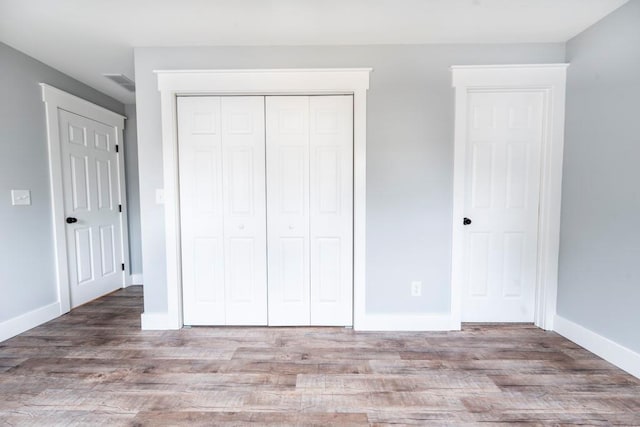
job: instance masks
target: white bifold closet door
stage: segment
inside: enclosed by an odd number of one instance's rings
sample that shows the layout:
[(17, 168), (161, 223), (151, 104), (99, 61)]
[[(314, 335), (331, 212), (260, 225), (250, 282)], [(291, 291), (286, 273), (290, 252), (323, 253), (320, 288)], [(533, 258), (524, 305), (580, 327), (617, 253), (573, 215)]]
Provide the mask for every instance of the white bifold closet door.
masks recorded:
[(353, 181), (353, 96), (267, 96), (266, 101), (268, 264), (269, 325), (352, 325)]
[(179, 150), (182, 266), (184, 323), (188, 325), (267, 325), (265, 168), (264, 96), (251, 97), (179, 97), (177, 105)]

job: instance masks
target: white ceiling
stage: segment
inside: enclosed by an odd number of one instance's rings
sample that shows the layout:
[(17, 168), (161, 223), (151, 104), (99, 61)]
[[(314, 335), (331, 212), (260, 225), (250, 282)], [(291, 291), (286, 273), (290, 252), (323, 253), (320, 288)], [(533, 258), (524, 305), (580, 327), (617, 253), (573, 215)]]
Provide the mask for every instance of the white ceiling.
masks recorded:
[(54, 0), (0, 0), (0, 41), (5, 43), (126, 103), (134, 103), (134, 96), (102, 76), (103, 73), (122, 73), (133, 79), (133, 47), (150, 46), (281, 45), (417, 44), (422, 43), (486, 43), (565, 42), (629, 0)]

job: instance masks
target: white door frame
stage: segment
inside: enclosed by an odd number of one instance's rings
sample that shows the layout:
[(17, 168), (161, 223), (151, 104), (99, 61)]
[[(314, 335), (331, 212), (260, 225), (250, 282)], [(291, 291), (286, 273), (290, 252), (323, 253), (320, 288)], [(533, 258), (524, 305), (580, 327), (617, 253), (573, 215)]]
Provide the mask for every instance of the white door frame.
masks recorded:
[(57, 282), (58, 300), (60, 304), (60, 315), (70, 311), (70, 294), (65, 215), (64, 208), (64, 191), (62, 169), (62, 161), (58, 111), (60, 109), (100, 122), (114, 128), (116, 137), (116, 143), (120, 148), (118, 159), (118, 195), (119, 199), (118, 203), (122, 205), (122, 213), (120, 217), (122, 253), (122, 261), (125, 265), (122, 278), (123, 287), (128, 285), (130, 281), (128, 226), (124, 164), (123, 130), (126, 117), (44, 83), (40, 83), (42, 90), (42, 99), (45, 104), (51, 190), (52, 198), (52, 213)]
[(451, 311), (452, 329), (461, 329), (462, 283), (464, 279), (464, 227), (461, 222), (464, 215), (465, 171), (467, 134), (466, 127), (467, 121), (468, 93), (481, 91), (501, 91), (505, 92), (530, 91), (542, 93), (544, 97), (544, 116), (545, 128), (543, 134), (541, 163), (536, 290), (534, 317), (535, 326), (552, 331), (556, 312), (562, 169), (564, 138), (564, 121), (566, 70), (569, 64), (534, 64), (530, 65), (463, 66), (452, 67), (455, 96), (455, 131), (454, 154), (452, 257)]
[(230, 70), (156, 70), (161, 98), (165, 226), (166, 247), (167, 314), (143, 313), (142, 318), (143, 329), (180, 329), (183, 325), (182, 304), (179, 189), (176, 97), (182, 95), (311, 95), (352, 94), (354, 98), (354, 256), (354, 275), (353, 279), (354, 293), (354, 329), (366, 321), (365, 302), (366, 188), (366, 95), (369, 85), (370, 68), (353, 69), (290, 69)]

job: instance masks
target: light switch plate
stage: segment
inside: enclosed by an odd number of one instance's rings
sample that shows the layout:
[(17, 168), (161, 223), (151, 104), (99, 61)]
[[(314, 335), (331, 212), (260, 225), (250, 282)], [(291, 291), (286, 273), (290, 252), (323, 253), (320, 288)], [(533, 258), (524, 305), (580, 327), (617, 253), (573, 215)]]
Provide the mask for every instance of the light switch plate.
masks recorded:
[(11, 190), (12, 205), (16, 206), (21, 205), (31, 205), (31, 199), (30, 190)]
[(156, 204), (162, 205), (165, 201), (164, 194), (164, 189), (156, 189), (155, 197), (156, 201)]

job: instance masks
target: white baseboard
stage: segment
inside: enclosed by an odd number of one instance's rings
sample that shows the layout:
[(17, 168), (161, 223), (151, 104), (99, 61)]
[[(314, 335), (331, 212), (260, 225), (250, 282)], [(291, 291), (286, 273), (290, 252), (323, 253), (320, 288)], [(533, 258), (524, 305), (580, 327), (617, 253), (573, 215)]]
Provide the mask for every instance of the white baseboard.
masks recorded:
[(131, 274), (130, 279), (130, 285), (143, 285), (143, 275), (141, 274)]
[(433, 314), (429, 315), (415, 314), (409, 314), (405, 315), (399, 314), (367, 314), (361, 319), (355, 321), (354, 330), (365, 331), (446, 331), (459, 329), (459, 327), (454, 327), (450, 314)]
[(0, 323), (0, 342), (10, 338), (49, 321), (61, 315), (61, 309), (59, 301), (23, 314), (4, 321)]
[(141, 316), (141, 330), (172, 330), (179, 329), (175, 323), (177, 323), (169, 317), (168, 313), (161, 312), (157, 313), (149, 312), (151, 313), (144, 312)]
[(640, 379), (640, 354), (578, 324), (560, 316), (556, 315), (554, 321), (554, 331), (581, 346), (595, 354)]

